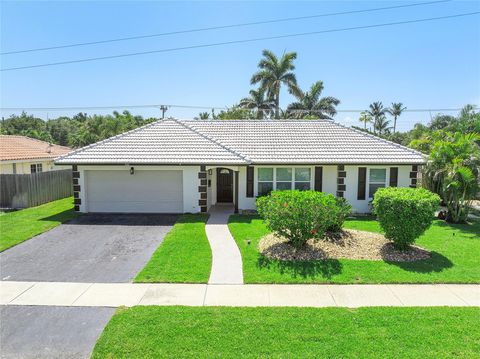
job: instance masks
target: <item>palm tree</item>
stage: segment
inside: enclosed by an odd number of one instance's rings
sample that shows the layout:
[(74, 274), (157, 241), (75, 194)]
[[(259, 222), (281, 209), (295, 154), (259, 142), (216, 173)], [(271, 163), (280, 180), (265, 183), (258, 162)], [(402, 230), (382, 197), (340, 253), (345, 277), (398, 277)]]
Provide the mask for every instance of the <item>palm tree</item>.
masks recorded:
[(376, 128), (378, 127), (377, 123), (382, 120), (379, 119), (381, 118), (385, 119), (385, 114), (386, 110), (383, 106), (382, 102), (377, 101), (369, 105), (369, 110), (366, 111), (368, 115), (370, 115), (373, 119), (373, 125), (375, 135), (376, 133)]
[(255, 110), (257, 119), (262, 119), (271, 114), (273, 109), (275, 105), (274, 101), (271, 99), (265, 98), (265, 94), (266, 90), (261, 88), (257, 90), (250, 90), (249, 92), (250, 96), (242, 99), (239, 105), (242, 108), (246, 109)]
[(402, 103), (392, 103), (391, 107), (385, 111), (389, 112), (388, 113), (394, 117), (394, 121), (393, 132), (394, 134), (396, 130), (396, 125), (397, 119), (403, 112), (406, 108), (405, 106), (404, 108)]
[(208, 112), (200, 112), (199, 115), (199, 119), (202, 120), (206, 120), (210, 118), (210, 113)]
[(300, 96), (301, 92), (297, 85), (296, 75), (291, 71), (295, 69), (293, 62), (297, 56), (296, 52), (284, 53), (280, 59), (272, 52), (268, 50), (263, 50), (263, 56), (258, 65), (259, 71), (254, 74), (251, 79), (251, 85), (260, 83), (260, 88), (266, 91), (267, 97), (273, 99), (275, 106), (275, 118), (279, 118), (280, 108), (279, 102), (280, 90), (282, 84), (286, 86), (291, 94), (296, 96)]
[(374, 124), (374, 131), (380, 136), (390, 129), (391, 127), (388, 126), (390, 122), (390, 121), (387, 120), (385, 115), (381, 115), (383, 116), (378, 117), (377, 121)]
[(370, 123), (372, 120), (371, 116), (366, 112), (364, 111), (360, 113), (359, 121), (363, 123), (364, 123), (364, 129), (366, 130), (367, 123)]
[(319, 98), (324, 88), (322, 81), (317, 81), (311, 86), (309, 91), (304, 92), (300, 90), (299, 94), (294, 94), (298, 101), (290, 104), (287, 108), (287, 113), (291, 115), (291, 117), (301, 119), (307, 116), (311, 118), (330, 119), (337, 113), (336, 107), (340, 102), (337, 98), (331, 97), (327, 97)]

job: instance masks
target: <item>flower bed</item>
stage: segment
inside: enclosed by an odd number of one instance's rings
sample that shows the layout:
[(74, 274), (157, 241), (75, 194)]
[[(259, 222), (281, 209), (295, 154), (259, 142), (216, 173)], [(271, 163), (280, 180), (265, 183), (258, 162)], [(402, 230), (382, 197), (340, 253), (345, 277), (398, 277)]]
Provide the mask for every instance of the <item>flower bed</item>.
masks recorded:
[(308, 240), (304, 246), (300, 248), (296, 248), (289, 243), (287, 239), (275, 235), (271, 233), (263, 237), (259, 243), (259, 250), (261, 254), (271, 259), (287, 261), (306, 261), (344, 258), (360, 260), (380, 260), (396, 262), (409, 262), (427, 259), (431, 257), (430, 252), (420, 247), (412, 245), (403, 250), (395, 249), (392, 242), (388, 240), (381, 234), (349, 229), (345, 229), (335, 233), (327, 232), (325, 239), (320, 241), (312, 239)]

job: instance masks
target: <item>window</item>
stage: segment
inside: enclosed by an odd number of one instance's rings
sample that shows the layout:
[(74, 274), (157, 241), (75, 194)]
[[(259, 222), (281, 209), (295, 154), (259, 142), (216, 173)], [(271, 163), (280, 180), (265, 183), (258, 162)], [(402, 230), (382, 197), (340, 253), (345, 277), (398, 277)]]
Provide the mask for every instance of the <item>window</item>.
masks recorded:
[(17, 173), (16, 163), (13, 163), (12, 166), (12, 173), (15, 174)]
[(295, 189), (300, 190), (309, 190), (310, 188), (311, 174), (311, 169), (309, 168), (295, 168)]
[(279, 190), (290, 190), (292, 187), (292, 169), (290, 168), (277, 168), (276, 171), (276, 189)]
[(303, 190), (307, 190), (311, 188), (311, 168), (258, 168), (258, 195), (260, 196), (268, 194), (271, 190), (289, 190), (294, 189)]
[(31, 164), (30, 169), (31, 167), (31, 173), (37, 173), (42, 172), (42, 164), (40, 163), (38, 164)]
[(374, 194), (378, 188), (381, 188), (386, 187), (386, 169), (375, 169), (371, 168), (369, 174), (369, 198), (373, 198)]
[(266, 195), (273, 190), (273, 168), (259, 168), (258, 171), (258, 195), (261, 196)]

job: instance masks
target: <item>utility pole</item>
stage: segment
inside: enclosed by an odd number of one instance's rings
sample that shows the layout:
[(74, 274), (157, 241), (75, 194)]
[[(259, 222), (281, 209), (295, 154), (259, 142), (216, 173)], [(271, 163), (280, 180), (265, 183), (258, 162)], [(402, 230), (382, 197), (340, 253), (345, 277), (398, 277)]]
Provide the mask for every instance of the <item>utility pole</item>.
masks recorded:
[(164, 105), (161, 105), (160, 108), (161, 113), (162, 111), (162, 117), (160, 118), (164, 119), (165, 113), (168, 109), (168, 107)]

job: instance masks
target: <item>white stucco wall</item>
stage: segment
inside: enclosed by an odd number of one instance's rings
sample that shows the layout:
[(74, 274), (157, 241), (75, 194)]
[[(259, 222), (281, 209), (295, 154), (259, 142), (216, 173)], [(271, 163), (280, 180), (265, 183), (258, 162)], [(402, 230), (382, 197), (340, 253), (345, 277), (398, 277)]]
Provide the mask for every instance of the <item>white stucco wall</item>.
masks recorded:
[(56, 170), (68, 169), (72, 166), (67, 166), (63, 165), (63, 166), (54, 165), (53, 160), (45, 160), (39, 159), (39, 160), (7, 161), (2, 161), (0, 164), (0, 174), (13, 174), (13, 165), (15, 162), (16, 168), (16, 174), (30, 174), (31, 170), (30, 165), (33, 164), (42, 164), (42, 172), (46, 172)]
[[(346, 190), (343, 195), (352, 206), (354, 212), (359, 213), (367, 213), (370, 211), (369, 206), (370, 198), (368, 198), (369, 172), (369, 168), (385, 168), (387, 175), (386, 182), (387, 187), (390, 179), (390, 167), (398, 167), (398, 187), (409, 187), (410, 183), (410, 179), (409, 175), (411, 170), (411, 165), (381, 165), (377, 166), (361, 165), (345, 165), (346, 176), (345, 180)], [(312, 177), (311, 180), (311, 188), (314, 188), (314, 166), (254, 166), (254, 198), (246, 198), (246, 167), (239, 167), (239, 210), (250, 210), (255, 209), (255, 198), (258, 194), (258, 183), (257, 185), (258, 176), (257, 169), (260, 167), (274, 168), (287, 167), (307, 167), (311, 168)], [(322, 191), (331, 194), (336, 195), (337, 189), (337, 165), (323, 165)], [(357, 200), (358, 184), (358, 167), (367, 167), (366, 196), (366, 200)]]
[[(409, 176), (411, 169), (411, 165), (396, 165), (372, 166), (364, 165), (360, 166), (354, 165), (345, 165), (346, 176), (345, 180), (346, 190), (343, 195), (353, 207), (354, 212), (361, 213), (365, 213), (369, 212), (368, 184), (369, 180), (369, 170), (372, 168), (385, 168), (387, 174), (386, 183), (388, 187), (390, 172), (390, 167), (398, 167), (398, 187), (407, 187), (411, 184)], [(161, 171), (164, 170), (181, 170), (183, 173), (183, 211), (186, 213), (196, 213), (200, 211), (200, 207), (198, 203), (200, 196), (198, 192), (199, 180), (198, 178), (199, 166), (134, 166), (135, 170)], [(310, 186), (313, 190), (314, 186), (315, 166), (254, 166), (254, 197), (250, 198), (246, 197), (246, 166), (240, 166), (236, 167), (226, 166), (225, 167), (239, 172), (239, 188), (238, 195), (239, 201), (238, 206), (239, 210), (255, 210), (255, 200), (258, 193), (258, 168), (262, 167), (273, 168), (288, 167), (286, 168), (297, 167), (303, 168), (307, 167), (311, 169), (311, 181)], [(88, 212), (86, 195), (85, 171), (111, 170), (124, 171), (129, 171), (131, 166), (77, 166), (80, 173), (79, 183), (81, 187), (80, 195), (81, 201), (80, 212)], [(323, 167), (323, 171), (322, 188), (323, 192), (335, 195), (337, 191), (337, 165), (327, 165)], [(207, 166), (207, 184), (210, 180), (210, 187), (207, 187), (207, 206), (208, 208), (216, 203), (216, 167), (212, 166)], [(357, 200), (358, 182), (358, 167), (367, 167), (366, 200)], [(208, 174), (209, 169), (211, 169), (212, 175)]]

